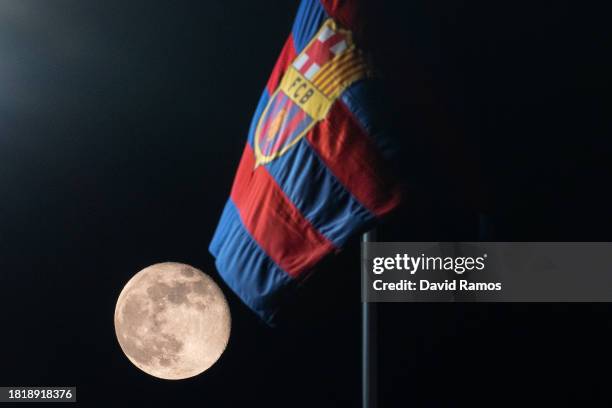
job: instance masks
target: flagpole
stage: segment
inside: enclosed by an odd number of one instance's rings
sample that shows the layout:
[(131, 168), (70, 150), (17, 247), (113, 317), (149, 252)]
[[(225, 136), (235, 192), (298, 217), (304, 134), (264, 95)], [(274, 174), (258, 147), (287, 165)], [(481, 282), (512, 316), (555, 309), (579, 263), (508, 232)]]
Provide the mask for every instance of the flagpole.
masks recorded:
[[(376, 357), (377, 353), (377, 316), (376, 303), (369, 303), (362, 297), (362, 408), (377, 408), (377, 377), (376, 373), (377, 365)], [(365, 258), (365, 250), (362, 246), (362, 290), (364, 290), (367, 280), (367, 263), (363, 261)], [(362, 243), (376, 242), (376, 230), (372, 229), (362, 235)]]

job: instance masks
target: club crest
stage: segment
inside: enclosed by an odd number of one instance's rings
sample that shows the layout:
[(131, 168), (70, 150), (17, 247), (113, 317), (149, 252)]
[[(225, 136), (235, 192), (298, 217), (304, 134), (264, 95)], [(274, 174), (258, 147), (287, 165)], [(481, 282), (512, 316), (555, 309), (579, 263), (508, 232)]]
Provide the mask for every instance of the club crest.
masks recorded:
[(346, 88), (356, 81), (369, 75), (369, 71), (361, 53), (354, 45), (350, 31), (339, 28), (333, 20), (328, 19), (305, 48), (295, 59), (288, 68), (260, 117), (255, 131), (254, 142), (256, 161), (255, 167), (268, 163), (281, 156), (298, 143), (316, 123), (324, 119), (333, 103)]

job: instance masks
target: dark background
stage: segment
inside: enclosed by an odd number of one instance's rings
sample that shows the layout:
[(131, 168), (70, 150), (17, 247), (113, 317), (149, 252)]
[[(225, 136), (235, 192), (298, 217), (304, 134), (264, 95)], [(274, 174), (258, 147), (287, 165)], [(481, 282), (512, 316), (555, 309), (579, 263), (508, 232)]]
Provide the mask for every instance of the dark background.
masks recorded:
[[(187, 262), (217, 277), (207, 247), (228, 193), (254, 108), (291, 25), (296, 5), (290, 2), (146, 1), (9, 0), (0, 2), (0, 385), (77, 385), (80, 406), (106, 406), (121, 399), (138, 406), (358, 406), (360, 395), (360, 317), (358, 245), (353, 241), (340, 256), (325, 262), (275, 329), (267, 328), (222, 284), (232, 309), (233, 329), (230, 344), (219, 362), (203, 375), (181, 382), (160, 381), (139, 371), (123, 356), (113, 333), (113, 311), (118, 292), (135, 272), (158, 261)], [(366, 43), (386, 80), (388, 113), (404, 158), (398, 172), (408, 184), (406, 206), (379, 229), (383, 240), (610, 240), (610, 127), (604, 102), (609, 98), (610, 70), (607, 11), (587, 3), (546, 2), (420, 1), (378, 2), (370, 9)], [(379, 390), (383, 407), (491, 405), (612, 405), (606, 372), (611, 363), (612, 311), (608, 305), (571, 305), (395, 304), (379, 306)]]

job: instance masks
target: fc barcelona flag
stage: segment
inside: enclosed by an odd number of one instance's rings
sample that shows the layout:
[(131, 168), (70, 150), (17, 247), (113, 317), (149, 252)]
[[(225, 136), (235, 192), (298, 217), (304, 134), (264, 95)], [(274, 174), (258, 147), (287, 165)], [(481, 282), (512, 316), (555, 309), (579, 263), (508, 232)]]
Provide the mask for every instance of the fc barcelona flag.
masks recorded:
[(210, 246), (219, 273), (244, 302), (265, 320), (271, 323), (284, 295), (312, 272), (324, 257), (339, 250), (349, 238), (372, 226), (379, 218), (393, 210), (400, 201), (399, 189), (387, 170), (385, 151), (387, 135), (369, 96), (375, 81), (372, 70), (353, 33), (360, 25), (355, 2), (332, 0), (302, 0), (292, 29), (256, 109), (232, 189)]

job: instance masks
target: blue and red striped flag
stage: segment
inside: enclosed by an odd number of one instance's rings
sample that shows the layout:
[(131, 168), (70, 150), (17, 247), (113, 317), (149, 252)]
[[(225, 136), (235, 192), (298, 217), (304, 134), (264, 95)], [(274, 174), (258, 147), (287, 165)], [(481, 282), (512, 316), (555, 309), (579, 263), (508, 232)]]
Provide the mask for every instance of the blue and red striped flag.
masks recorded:
[(257, 107), (231, 191), (209, 249), (216, 258), (216, 266), (222, 277), (247, 305), (265, 320), (271, 322), (287, 290), (304, 279), (324, 257), (339, 250), (351, 236), (363, 231), (398, 205), (400, 198), (399, 188), (388, 174), (382, 141), (384, 124), (378, 120), (369, 93), (373, 84), (372, 73), (363, 53), (355, 43), (353, 31), (359, 23), (356, 19), (355, 2), (332, 0), (302, 0), (294, 24)]

